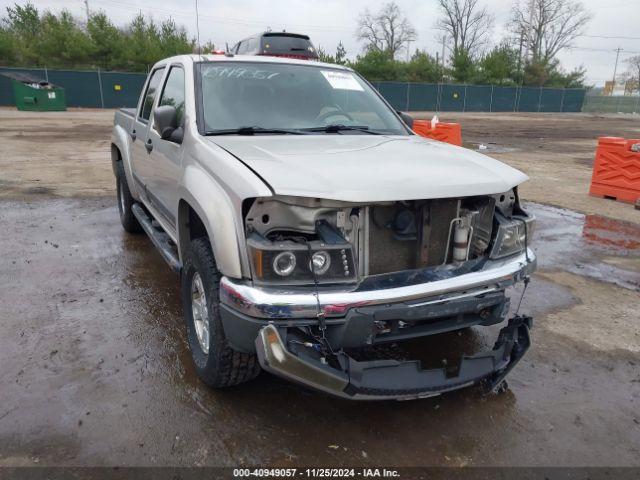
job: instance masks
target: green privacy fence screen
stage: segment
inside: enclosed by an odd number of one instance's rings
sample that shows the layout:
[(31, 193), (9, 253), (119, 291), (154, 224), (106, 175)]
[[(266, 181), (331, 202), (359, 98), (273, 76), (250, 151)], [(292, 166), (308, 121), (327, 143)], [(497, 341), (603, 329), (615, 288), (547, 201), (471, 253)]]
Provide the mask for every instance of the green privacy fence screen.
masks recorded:
[(580, 112), (585, 96), (585, 89), (565, 89), (538, 87), (507, 87), (487, 85), (443, 84), (426, 84), (399, 82), (374, 82), (374, 85), (394, 108), (405, 111), (465, 111), (488, 112)]
[(0, 67), (0, 101), (0, 105), (14, 105), (13, 95), (10, 80), (1, 75), (3, 71), (8, 71), (28, 73), (41, 78), (64, 88), (68, 106), (73, 107), (107, 108), (128, 107), (135, 106), (146, 77), (145, 73), (109, 72), (104, 72), (97, 70), (63, 70), (39, 69), (17, 69)]
[(640, 96), (636, 95), (637, 96), (587, 96), (584, 101), (583, 110), (585, 112), (604, 113), (640, 113)]
[[(561, 89), (530, 87), (516, 87), (486, 86), (455, 84), (429, 84), (398, 82), (373, 82), (375, 86), (394, 108), (405, 111), (466, 111), (489, 112), (580, 112), (585, 98), (585, 89)], [(102, 108), (131, 107), (136, 105), (140, 91), (146, 78), (146, 73), (106, 72), (95, 70), (81, 70), (19, 69), (0, 67), (0, 71), (15, 71), (27, 73), (40, 77), (64, 88), (66, 93), (68, 106)], [(0, 105), (14, 105), (14, 100), (9, 79), (0, 74)]]

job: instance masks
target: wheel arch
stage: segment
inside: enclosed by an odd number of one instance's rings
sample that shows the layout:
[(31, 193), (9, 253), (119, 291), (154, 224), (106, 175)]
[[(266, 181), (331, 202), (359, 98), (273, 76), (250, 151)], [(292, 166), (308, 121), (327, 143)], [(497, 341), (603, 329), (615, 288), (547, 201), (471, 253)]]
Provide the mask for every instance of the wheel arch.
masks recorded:
[[(183, 190), (180, 196), (178, 208), (177, 226), (179, 254), (183, 263), (188, 246), (193, 239), (204, 236), (208, 237), (219, 271), (224, 275), (234, 278), (242, 278), (242, 269), (236, 234), (235, 222), (232, 208), (228, 199), (213, 187), (210, 181), (199, 186), (192, 186), (187, 190)], [(206, 209), (201, 205), (208, 205)]]
[(133, 170), (131, 162), (131, 151), (130, 153), (131, 144), (129, 140), (129, 135), (122, 126), (116, 125), (111, 136), (111, 154), (112, 168), (115, 176), (117, 176), (117, 166), (120, 161), (122, 164), (131, 194), (138, 201), (140, 197), (138, 187), (133, 180)]
[(119, 148), (115, 143), (111, 143), (111, 155), (112, 169), (115, 176), (117, 176), (117, 163), (122, 161), (122, 155)]

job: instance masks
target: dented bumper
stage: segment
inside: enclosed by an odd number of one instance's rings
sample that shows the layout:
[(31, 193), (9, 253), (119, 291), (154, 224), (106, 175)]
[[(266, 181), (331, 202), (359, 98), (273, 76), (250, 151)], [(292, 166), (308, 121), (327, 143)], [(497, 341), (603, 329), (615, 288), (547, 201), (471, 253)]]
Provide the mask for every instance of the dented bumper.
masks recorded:
[(492, 350), (471, 356), (463, 356), (456, 376), (449, 376), (444, 368), (421, 370), (419, 361), (378, 360), (368, 361), (356, 361), (343, 352), (338, 352), (329, 361), (320, 355), (317, 350), (292, 336), (292, 331), (272, 325), (267, 325), (261, 329), (255, 341), (257, 355), (263, 369), (286, 379), (338, 397), (357, 400), (403, 400), (428, 397), (469, 386), (482, 382), (490, 389), (499, 384), (530, 347), (529, 329), (533, 326), (531, 317), (516, 316), (502, 329)]

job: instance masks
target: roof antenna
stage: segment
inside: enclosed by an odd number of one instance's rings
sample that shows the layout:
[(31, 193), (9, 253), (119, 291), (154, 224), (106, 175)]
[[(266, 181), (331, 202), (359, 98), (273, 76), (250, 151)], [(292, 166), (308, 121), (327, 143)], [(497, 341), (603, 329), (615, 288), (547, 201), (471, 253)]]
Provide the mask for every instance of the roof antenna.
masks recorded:
[(197, 41), (198, 53), (200, 55), (202, 55), (200, 39), (199, 24), (199, 23), (198, 0), (195, 0), (196, 18)]

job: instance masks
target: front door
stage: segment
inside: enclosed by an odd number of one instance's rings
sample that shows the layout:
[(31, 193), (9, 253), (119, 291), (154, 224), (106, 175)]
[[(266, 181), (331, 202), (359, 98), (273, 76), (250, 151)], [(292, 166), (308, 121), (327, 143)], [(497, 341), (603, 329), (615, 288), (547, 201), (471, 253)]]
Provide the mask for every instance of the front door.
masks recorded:
[[(153, 124), (153, 113), (146, 141), (151, 150), (149, 156), (150, 174), (147, 180), (147, 191), (149, 199), (159, 212), (171, 225), (175, 227), (178, 206), (177, 189), (183, 150), (182, 145), (168, 140), (163, 140)], [(159, 106), (172, 105), (176, 110), (178, 127), (184, 129), (185, 121), (185, 75), (183, 67), (179, 65), (171, 65), (169, 70), (157, 104)]]

